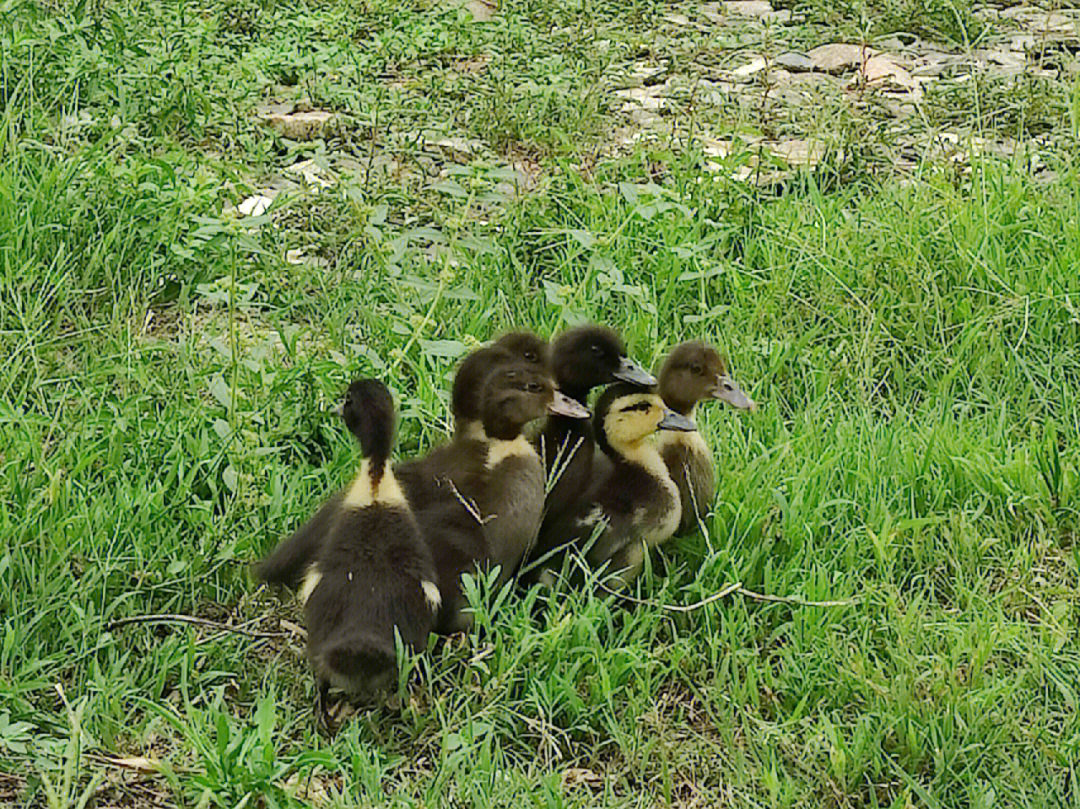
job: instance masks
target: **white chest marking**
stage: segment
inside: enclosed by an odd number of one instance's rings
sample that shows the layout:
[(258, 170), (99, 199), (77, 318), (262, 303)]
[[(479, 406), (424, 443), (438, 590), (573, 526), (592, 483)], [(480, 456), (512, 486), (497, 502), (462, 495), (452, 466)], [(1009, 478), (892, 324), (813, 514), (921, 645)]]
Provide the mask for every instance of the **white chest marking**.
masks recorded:
[(491, 470), (504, 460), (511, 457), (539, 457), (534, 448), (523, 435), (519, 436), (511, 440), (495, 440), (490, 442), (485, 465), (487, 470)]
[(388, 464), (376, 487), (372, 487), (369, 459), (364, 459), (361, 463), (359, 472), (348, 490), (343, 503), (346, 508), (355, 509), (365, 508), (377, 503), (382, 505), (402, 507), (407, 504), (403, 493)]

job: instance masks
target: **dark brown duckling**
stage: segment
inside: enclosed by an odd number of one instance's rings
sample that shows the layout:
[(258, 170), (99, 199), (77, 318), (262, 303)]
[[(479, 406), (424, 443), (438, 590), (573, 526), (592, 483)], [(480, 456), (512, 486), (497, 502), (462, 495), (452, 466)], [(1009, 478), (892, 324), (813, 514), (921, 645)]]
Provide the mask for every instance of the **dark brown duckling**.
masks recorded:
[[(681, 505), (677, 489), (661, 457), (653, 436), (656, 431), (694, 431), (694, 424), (690, 419), (667, 408), (658, 394), (651, 390), (621, 382), (606, 389), (598, 401), (593, 421), (597, 443), (610, 461), (609, 469), (559, 522), (543, 527), (539, 544), (553, 550), (561, 545), (583, 549), (596, 531), (601, 532), (587, 554), (588, 563), (595, 568), (610, 561), (611, 569), (627, 583), (637, 576), (643, 563), (646, 548), (665, 542), (673, 535), (680, 521)], [(562, 566), (557, 553), (547, 570)]]
[(352, 693), (369, 693), (392, 685), (396, 668), (395, 629), (406, 646), (423, 647), (441, 602), (432, 556), (389, 463), (396, 414), (388, 389), (378, 380), (366, 379), (351, 383), (343, 411), (345, 421), (360, 443), (364, 457), (357, 476), (341, 498), (340, 506), (300, 587), (308, 634), (308, 657), (319, 684), (318, 702), (325, 722), (327, 692), (332, 685)]
[[(477, 563), (500, 567), (500, 584), (514, 574), (538, 534), (544, 501), (544, 467), (536, 451), (523, 435), (525, 425), (549, 413), (580, 419), (588, 418), (588, 409), (558, 392), (551, 377), (529, 364), (504, 365), (496, 360), (482, 385), (481, 404), (485, 440), (465, 438), (436, 449), (424, 458), (399, 466), (396, 471), (436, 559), (444, 604), (439, 621), (440, 631), (456, 631), (470, 625), (460, 590), (460, 574)], [(482, 528), (483, 544), (477, 543), (475, 531), (462, 524), (462, 512)], [(448, 532), (438, 521), (449, 521), (453, 527)], [(439, 520), (430, 516), (431, 509), (439, 509)], [(449, 561), (444, 565), (438, 562), (443, 556)]]
[[(739, 387), (728, 374), (724, 360), (716, 349), (701, 341), (689, 341), (675, 347), (665, 361), (659, 375), (659, 391), (666, 405), (674, 411), (693, 420), (694, 409), (700, 400), (719, 399), (736, 408), (752, 410), (757, 406)], [(661, 455), (679, 489), (682, 505), (682, 516), (679, 528), (680, 533), (689, 533), (699, 526), (713, 504), (715, 493), (715, 473), (712, 455), (697, 429), (692, 432), (663, 432), (657, 439)]]
[(482, 422), (481, 401), (482, 385), (487, 375), (499, 364), (525, 363), (541, 370), (547, 369), (550, 361), (550, 352), (547, 342), (534, 334), (527, 332), (512, 332), (502, 336), (491, 345), (473, 352), (464, 359), (457, 372), (453, 382), (451, 403), (455, 429), (454, 438), (484, 438)]
[[(627, 356), (624, 342), (614, 330), (595, 325), (586, 325), (563, 332), (552, 344), (552, 369), (558, 390), (585, 407), (591, 388), (619, 381), (648, 386), (656, 384), (655, 378)], [(589, 422), (560, 416), (551, 416), (547, 421), (538, 439), (538, 449), (545, 464), (549, 489), (545, 504), (544, 525), (557, 523), (572, 507), (591, 484), (594, 447), (593, 431)], [(546, 550), (539, 545), (532, 558)]]

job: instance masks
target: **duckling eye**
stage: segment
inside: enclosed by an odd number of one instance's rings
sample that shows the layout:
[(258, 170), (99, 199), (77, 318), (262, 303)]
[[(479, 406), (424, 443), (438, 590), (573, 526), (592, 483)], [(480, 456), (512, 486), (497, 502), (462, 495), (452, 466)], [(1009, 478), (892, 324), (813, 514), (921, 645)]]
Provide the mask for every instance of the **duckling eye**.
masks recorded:
[(527, 383), (525, 388), (528, 392), (533, 393), (538, 393), (542, 391), (542, 385), (537, 382), (531, 382)]
[(531, 362), (535, 362), (537, 359), (537, 354), (533, 351), (529, 350), (524, 353), (524, 357), (527, 361)]
[(598, 344), (593, 343), (590, 347), (592, 353), (597, 356), (602, 355), (603, 351), (602, 347)]
[(691, 372), (696, 375), (701, 375), (703, 372), (703, 368), (701, 364), (697, 363), (693, 363), (691, 366)]

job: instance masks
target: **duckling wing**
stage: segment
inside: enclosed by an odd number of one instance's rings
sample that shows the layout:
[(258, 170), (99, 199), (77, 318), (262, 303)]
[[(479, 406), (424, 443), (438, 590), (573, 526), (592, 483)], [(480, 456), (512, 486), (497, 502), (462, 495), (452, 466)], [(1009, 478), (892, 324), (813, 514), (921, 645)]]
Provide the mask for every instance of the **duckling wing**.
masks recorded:
[(308, 567), (316, 559), (337, 515), (345, 492), (344, 488), (329, 498), (310, 519), (277, 546), (271, 554), (256, 565), (254, 574), (266, 583), (284, 585), (293, 590), (298, 590)]

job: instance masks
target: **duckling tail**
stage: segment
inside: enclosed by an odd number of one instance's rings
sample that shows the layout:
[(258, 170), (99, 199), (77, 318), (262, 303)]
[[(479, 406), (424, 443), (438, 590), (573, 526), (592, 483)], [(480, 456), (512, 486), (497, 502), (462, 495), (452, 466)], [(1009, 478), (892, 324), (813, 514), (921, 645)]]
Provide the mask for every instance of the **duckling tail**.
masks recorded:
[(357, 691), (389, 681), (396, 663), (396, 656), (393, 643), (373, 632), (361, 630), (333, 642), (323, 652), (323, 662), (332, 674), (332, 679), (353, 683)]

